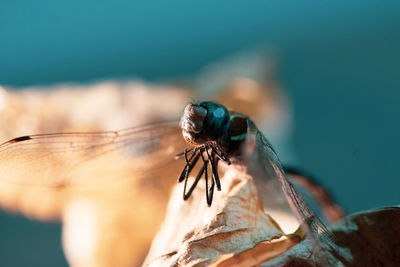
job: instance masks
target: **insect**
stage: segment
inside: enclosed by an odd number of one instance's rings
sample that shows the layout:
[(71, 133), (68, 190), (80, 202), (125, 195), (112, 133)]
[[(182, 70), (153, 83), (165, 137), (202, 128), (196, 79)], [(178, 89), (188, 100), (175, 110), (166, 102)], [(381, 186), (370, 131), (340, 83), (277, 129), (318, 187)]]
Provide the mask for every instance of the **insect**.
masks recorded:
[[(185, 166), (178, 178), (178, 182), (184, 182), (183, 199), (189, 198), (203, 174), (206, 182), (206, 200), (208, 205), (212, 204), (214, 189), (221, 190), (221, 185), (218, 169), (220, 162), (235, 165), (246, 166), (247, 171), (257, 179), (265, 181), (272, 187), (283, 192), (292, 210), (306, 233), (317, 246), (321, 243), (327, 243), (330, 247), (334, 247), (334, 238), (321, 221), (310, 209), (287, 178), (277, 155), (268, 141), (248, 116), (227, 109), (223, 105), (210, 101), (187, 104), (179, 126), (176, 122), (136, 127), (124, 130), (104, 132), (43, 134), (18, 137), (0, 145), (0, 181), (24, 185), (57, 187), (91, 185), (110, 181), (113, 174), (134, 170), (135, 177), (144, 176), (160, 166), (173, 164), (174, 159), (185, 158)], [(203, 163), (192, 185), (187, 191), (188, 178), (201, 157)]]
[[(217, 190), (221, 190), (221, 185), (218, 170), (218, 161), (222, 160), (230, 165), (231, 161), (229, 156), (226, 151), (230, 151), (234, 146), (233, 142), (245, 140), (240, 136), (233, 136), (232, 131), (236, 124), (233, 123), (234, 119), (230, 115), (227, 109), (222, 105), (209, 101), (205, 101), (198, 103), (192, 103), (186, 106), (181, 121), (182, 134), (186, 142), (190, 144), (192, 148), (181, 153), (175, 158), (180, 158), (183, 154), (186, 164), (177, 182), (185, 181), (183, 195), (184, 201), (188, 198), (204, 173), (206, 185), (206, 197), (208, 206), (212, 204), (214, 189), (216, 184)], [(195, 180), (189, 190), (186, 192), (188, 178), (193, 169), (200, 157), (203, 162), (203, 166), (198, 173)], [(208, 165), (211, 165), (211, 173), (208, 173)], [(211, 178), (211, 184), (209, 187), (209, 178)], [(191, 153), (190, 158), (188, 155)]]
[[(206, 196), (207, 204), (211, 206), (215, 185), (220, 192), (221, 186), (218, 170), (218, 163), (221, 160), (230, 165), (232, 159), (238, 161), (242, 158), (241, 153), (241, 149), (246, 140), (248, 128), (249, 124), (254, 125), (246, 115), (234, 112), (229, 112), (223, 105), (210, 101), (205, 101), (201, 102), (187, 104), (180, 122), (183, 136), (186, 142), (193, 147), (176, 156), (177, 159), (184, 157), (186, 164), (177, 182), (184, 182), (183, 199), (188, 199), (204, 173), (206, 188)], [(323, 191), (321, 195), (315, 197), (321, 201), (321, 206), (327, 207), (322, 211), (329, 211), (327, 217), (331, 217), (335, 221), (344, 215), (340, 207), (335, 205), (330, 194), (322, 187), (317, 185), (314, 179), (306, 178), (311, 176), (305, 175), (303, 171), (292, 167), (285, 166), (281, 169), (295, 177), (292, 178), (306, 187), (311, 194)], [(188, 177), (201, 157), (203, 165), (199, 171), (191, 187), (187, 190)], [(270, 152), (275, 153), (270, 144), (263, 138), (264, 145), (270, 148)], [(211, 173), (207, 172), (210, 168)]]

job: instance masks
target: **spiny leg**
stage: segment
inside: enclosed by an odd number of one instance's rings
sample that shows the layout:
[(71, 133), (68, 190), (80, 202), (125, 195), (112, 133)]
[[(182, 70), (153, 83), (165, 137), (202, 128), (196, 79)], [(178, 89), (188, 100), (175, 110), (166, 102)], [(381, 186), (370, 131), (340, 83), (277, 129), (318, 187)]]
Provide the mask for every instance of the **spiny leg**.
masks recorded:
[(192, 156), (189, 160), (187, 156), (188, 154), (188, 150), (185, 149), (184, 153), (184, 157), (187, 165), (188, 165), (194, 154), (192, 154)]
[(211, 185), (209, 190), (208, 183), (209, 178), (208, 171), (208, 164), (210, 160), (207, 150), (209, 148), (204, 145), (204, 150), (206, 151), (207, 155), (207, 160), (204, 158), (203, 153), (201, 155), (204, 163), (205, 173), (206, 192), (206, 197), (208, 206), (211, 206), (212, 202), (214, 189), (215, 183), (213, 178), (211, 174)]
[(213, 178), (215, 181), (217, 188), (218, 192), (219, 191), (221, 190), (220, 177), (219, 179), (218, 168), (218, 161), (215, 161), (215, 154), (213, 150), (211, 152), (211, 157), (208, 151), (208, 149), (206, 149), (207, 157), (209, 158), (212, 169)]
[(188, 160), (186, 156), (187, 155), (185, 152), (185, 159), (187, 163), (184, 168), (178, 180), (178, 182), (181, 182), (187, 178), (191, 172), (193, 168), (197, 162), (200, 156), (199, 149), (196, 148), (193, 153), (191, 157)]
[(187, 154), (183, 154), (185, 155), (185, 158), (186, 164), (182, 171), (178, 180), (178, 182), (182, 182), (190, 173), (192, 169), (198, 160), (199, 156), (199, 155), (196, 154), (196, 150), (188, 160), (187, 158)]
[(188, 177), (186, 177), (184, 185), (183, 199), (186, 200), (189, 198), (194, 189), (197, 185), (198, 182), (203, 174), (205, 170), (205, 166), (203, 166), (200, 170), (195, 179), (195, 180), (187, 193), (186, 194), (186, 190), (188, 179)]
[[(219, 176), (218, 171), (218, 162), (220, 159), (224, 161), (228, 164), (232, 164), (230, 160), (224, 151), (216, 143), (216, 146), (210, 144), (206, 144), (201, 147), (196, 147), (185, 151), (175, 156), (177, 158), (185, 157), (186, 164), (177, 182), (185, 181), (184, 188), (183, 196), (184, 200), (188, 199), (204, 173), (205, 174), (206, 190), (206, 194), (207, 204), (211, 207), (215, 185), (217, 185), (217, 190), (221, 190), (221, 185)], [(201, 156), (204, 164), (198, 173), (193, 183), (187, 192), (186, 192), (189, 176), (200, 157)], [(211, 185), (209, 187), (209, 179), (208, 164), (212, 165), (211, 166), (212, 173), (210, 177), (211, 181)], [(192, 155), (188, 159), (188, 154), (193, 151)], [(207, 160), (204, 155), (205, 151), (207, 155)], [(211, 148), (211, 152), (207, 151)]]
[(212, 144), (210, 144), (210, 146), (212, 150), (215, 154), (229, 165), (231, 164), (231, 162), (229, 158), (223, 150), (223, 149), (220, 148), (218, 144), (215, 146)]
[(213, 198), (214, 189), (215, 185), (214, 179), (211, 178), (211, 185), (209, 190), (208, 187), (208, 174), (205, 178), (206, 182), (206, 194), (207, 202), (208, 206), (211, 206)]
[(190, 149), (184, 149), (186, 150), (180, 153), (175, 155), (174, 159), (176, 160), (181, 158), (185, 156), (185, 152), (187, 154), (191, 152), (196, 150), (197, 148), (198, 147), (194, 147)]

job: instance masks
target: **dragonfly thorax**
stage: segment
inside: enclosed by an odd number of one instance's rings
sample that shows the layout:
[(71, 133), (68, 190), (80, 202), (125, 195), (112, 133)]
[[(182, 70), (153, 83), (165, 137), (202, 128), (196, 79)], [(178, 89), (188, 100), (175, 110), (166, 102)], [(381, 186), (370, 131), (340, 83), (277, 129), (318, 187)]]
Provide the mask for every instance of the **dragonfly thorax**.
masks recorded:
[(227, 134), (230, 123), (230, 116), (228, 110), (223, 105), (210, 101), (205, 101), (201, 102), (188, 104), (185, 108), (184, 113), (181, 119), (181, 123), (182, 133), (185, 141), (194, 146), (198, 146), (211, 141), (215, 141)]

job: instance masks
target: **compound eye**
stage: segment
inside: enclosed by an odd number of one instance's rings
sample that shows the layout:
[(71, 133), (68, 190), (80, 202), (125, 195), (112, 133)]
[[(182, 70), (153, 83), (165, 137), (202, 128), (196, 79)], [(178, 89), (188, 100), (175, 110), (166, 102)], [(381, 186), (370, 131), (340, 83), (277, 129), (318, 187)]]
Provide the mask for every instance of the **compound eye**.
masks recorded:
[(227, 131), (229, 127), (230, 122), (230, 118), (229, 111), (222, 105), (218, 103), (211, 101), (204, 101), (198, 104), (208, 110), (207, 116), (205, 119), (204, 131), (206, 136), (208, 140), (215, 140), (223, 136)]
[(226, 111), (227, 110), (221, 107), (219, 107), (214, 110), (212, 114), (214, 118), (219, 119), (223, 119), (224, 117), (229, 115), (230, 114)]

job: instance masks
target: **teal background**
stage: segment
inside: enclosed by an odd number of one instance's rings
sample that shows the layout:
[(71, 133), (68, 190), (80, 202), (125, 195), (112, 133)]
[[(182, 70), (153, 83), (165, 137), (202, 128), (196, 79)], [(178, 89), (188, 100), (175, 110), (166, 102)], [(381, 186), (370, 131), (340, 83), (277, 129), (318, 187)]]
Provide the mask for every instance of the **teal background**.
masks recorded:
[[(400, 96), (400, 2), (396, 1), (214, 1), (76, 1), (16, 1), (0, 0), (0, 84), (15, 87), (73, 81), (83, 82), (109, 78), (140, 77), (147, 80), (158, 80), (168, 77), (194, 74), (208, 63), (242, 50), (261, 45), (275, 47), (280, 55), (279, 78), (294, 104), (295, 128), (293, 144), (302, 167), (312, 170), (329, 187), (348, 212), (355, 212), (375, 207), (400, 203), (398, 164), (400, 144), (399, 108)], [(34, 222), (18, 216), (0, 213), (0, 266), (66, 266), (61, 250), (59, 225)]]

